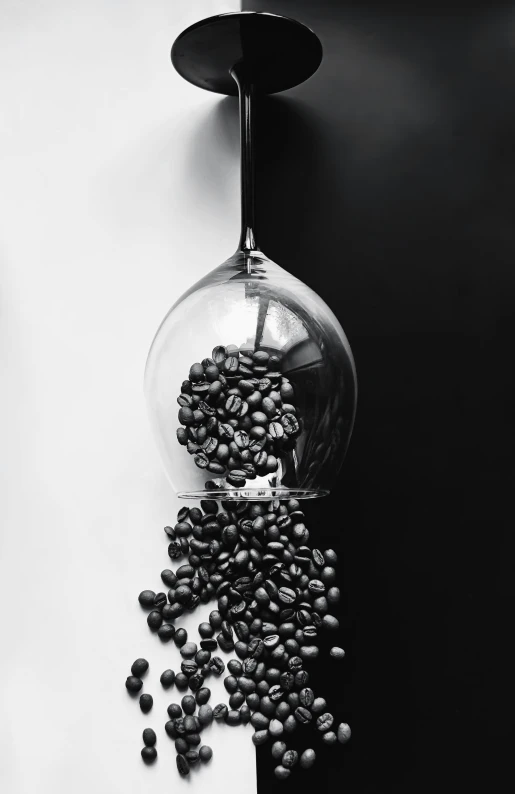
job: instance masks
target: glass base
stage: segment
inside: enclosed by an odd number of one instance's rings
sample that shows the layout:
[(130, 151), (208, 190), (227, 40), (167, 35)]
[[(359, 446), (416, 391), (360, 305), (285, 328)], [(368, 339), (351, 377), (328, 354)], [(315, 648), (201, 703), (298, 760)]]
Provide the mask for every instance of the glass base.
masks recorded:
[(225, 488), (213, 490), (205, 490), (182, 492), (178, 492), (178, 497), (184, 499), (208, 499), (223, 500), (246, 501), (270, 501), (276, 499), (282, 500), (293, 499), (311, 499), (320, 498), (329, 494), (329, 490), (317, 489), (302, 489), (270, 488)]

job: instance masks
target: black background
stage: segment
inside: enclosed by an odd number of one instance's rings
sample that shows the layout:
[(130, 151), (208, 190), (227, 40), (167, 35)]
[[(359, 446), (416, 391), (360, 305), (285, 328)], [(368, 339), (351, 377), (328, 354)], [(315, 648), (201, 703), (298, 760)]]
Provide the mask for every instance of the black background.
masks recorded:
[[(510, 791), (508, 760), (512, 752), (511, 663), (508, 652), (513, 634), (513, 496), (515, 293), (515, 5), (481, 5), (461, 10), (414, 2), (407, 6), (314, 0), (294, 1), (244, 2), (243, 10), (266, 10), (291, 16), (312, 26), (323, 41), (325, 56), (319, 72), (301, 87), (263, 102), (258, 129), (257, 233), (262, 250), (317, 291), (338, 315), (355, 355), (359, 385), (357, 422), (344, 468), (332, 496), (306, 507), (314, 545), (335, 547), (339, 555), (339, 583), (342, 590), (339, 637), (324, 640), (322, 657), (313, 670), (313, 684), (338, 718), (352, 725), (350, 744), (328, 749), (315, 742), (320, 760), (308, 774), (297, 768), (287, 782), (275, 781), (269, 745), (258, 749), (258, 792), (290, 791), (309, 784), (321, 792), (341, 790), (355, 794)], [(347, 649), (345, 662), (328, 662), (327, 650), (333, 642)], [(312, 745), (311, 731), (298, 729), (299, 749)]]

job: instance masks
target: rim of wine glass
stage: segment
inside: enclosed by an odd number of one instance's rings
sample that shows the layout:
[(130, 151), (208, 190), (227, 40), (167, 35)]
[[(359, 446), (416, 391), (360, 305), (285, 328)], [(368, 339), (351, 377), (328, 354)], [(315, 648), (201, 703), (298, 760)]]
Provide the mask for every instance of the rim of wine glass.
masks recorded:
[(329, 494), (329, 490), (323, 489), (281, 488), (244, 488), (227, 488), (206, 490), (188, 491), (181, 491), (177, 493), (178, 497), (184, 499), (209, 499), (235, 501), (268, 501), (276, 499), (282, 500), (293, 499), (314, 499), (323, 497)]

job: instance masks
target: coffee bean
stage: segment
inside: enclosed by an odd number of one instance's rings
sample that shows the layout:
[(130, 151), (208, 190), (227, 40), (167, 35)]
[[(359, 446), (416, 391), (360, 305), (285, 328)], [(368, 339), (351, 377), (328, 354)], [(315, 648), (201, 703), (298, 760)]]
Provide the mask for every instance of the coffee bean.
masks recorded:
[(184, 754), (178, 754), (176, 757), (177, 768), (181, 776), (188, 776), (190, 769), (189, 764)]
[(275, 741), (272, 746), (271, 751), (272, 757), (276, 760), (281, 760), (287, 750), (287, 746), (284, 741)]
[(176, 676), (173, 670), (169, 669), (163, 672), (160, 677), (160, 681), (163, 687), (167, 689), (171, 687), (175, 683)]
[(287, 779), (290, 775), (290, 769), (288, 769), (281, 765), (279, 765), (274, 769), (274, 773), (277, 778), (281, 780), (283, 780)]
[(351, 730), (349, 725), (345, 723), (341, 723), (338, 727), (337, 732), (337, 738), (339, 742), (343, 744), (347, 742), (351, 737)]
[(284, 722), (284, 730), (285, 734), (289, 734), (294, 732), (296, 730), (298, 723), (293, 715), (289, 715)]
[(239, 725), (241, 720), (240, 712), (236, 710), (229, 710), (225, 716), (225, 720), (226, 724), (233, 726)]
[(243, 704), (245, 700), (245, 696), (243, 692), (237, 691), (230, 695), (229, 702), (229, 707), (232, 709), (239, 709)]
[(213, 657), (208, 664), (209, 668), (214, 674), (218, 676), (224, 673), (225, 668), (225, 664), (220, 657)]
[(302, 754), (300, 758), (300, 764), (303, 769), (307, 769), (312, 767), (316, 759), (316, 755), (314, 749), (306, 749)]
[(228, 712), (228, 707), (224, 704), (219, 704), (213, 708), (213, 718), (218, 721), (224, 720)]
[(283, 723), (278, 719), (272, 719), (269, 725), (268, 730), (271, 736), (275, 738), (282, 735), (284, 730)]
[(333, 723), (334, 719), (332, 714), (328, 712), (325, 712), (318, 717), (316, 721), (316, 727), (320, 732), (324, 732), (330, 729)]
[(299, 757), (297, 752), (294, 750), (286, 750), (282, 757), (281, 763), (284, 768), (291, 769), (297, 762)]
[(309, 660), (316, 659), (319, 653), (319, 648), (314, 645), (305, 646), (301, 647), (299, 653), (302, 659)]
[(150, 747), (156, 744), (157, 738), (155, 731), (151, 728), (145, 728), (142, 735), (143, 741), (146, 746)]
[(254, 732), (252, 739), (255, 746), (259, 746), (263, 744), (268, 740), (269, 736), (269, 731), (266, 729), (265, 729)]
[(167, 711), (168, 714), (170, 718), (175, 719), (176, 719), (182, 716), (182, 709), (180, 705), (176, 703), (173, 703), (168, 706)]
[(140, 691), (143, 685), (143, 681), (137, 676), (132, 675), (126, 678), (125, 685), (128, 691), (136, 693), (136, 692)]
[(141, 677), (149, 668), (149, 664), (147, 660), (143, 658), (137, 658), (133, 663), (131, 667), (131, 672), (133, 676), (137, 677)]
[(139, 703), (141, 711), (145, 714), (149, 713), (152, 708), (153, 704), (153, 699), (151, 695), (146, 693), (141, 695), (139, 699)]
[(213, 710), (211, 706), (207, 703), (201, 705), (199, 709), (198, 716), (201, 725), (206, 726), (212, 723), (213, 717)]
[(306, 723), (312, 720), (312, 714), (308, 709), (302, 706), (300, 706), (295, 709), (294, 714), (296, 720), (301, 723)]
[(157, 752), (155, 746), (144, 746), (141, 751), (142, 758), (145, 763), (152, 763), (156, 760), (157, 756)]
[(171, 640), (175, 633), (175, 627), (170, 624), (164, 624), (159, 627), (157, 634), (158, 633), (159, 638), (164, 642), (167, 642)]
[(183, 658), (189, 659), (193, 657), (197, 653), (198, 649), (196, 643), (190, 641), (186, 641), (180, 648), (180, 653)]
[(188, 439), (186, 430), (182, 427), (176, 429), (176, 436), (178, 441), (182, 446), (186, 446), (187, 442), (188, 444)]
[(185, 714), (190, 715), (194, 714), (196, 707), (196, 701), (194, 697), (190, 695), (185, 695), (181, 701), (181, 705), (183, 710)]
[(143, 590), (139, 595), (138, 599), (141, 606), (148, 609), (152, 609), (154, 606), (155, 592), (151, 590)]
[(332, 631), (336, 631), (339, 627), (339, 623), (338, 619), (330, 615), (325, 614), (323, 618), (322, 623), (323, 627)]
[(306, 708), (310, 708), (313, 704), (315, 699), (313, 690), (309, 688), (303, 688), (299, 693), (299, 697), (301, 705)]
[(322, 734), (322, 740), (325, 744), (332, 745), (336, 743), (337, 741), (337, 737), (336, 735), (332, 730)]
[(204, 763), (208, 763), (211, 759), (213, 755), (213, 752), (210, 746), (204, 745), (200, 747), (199, 754), (200, 760)]

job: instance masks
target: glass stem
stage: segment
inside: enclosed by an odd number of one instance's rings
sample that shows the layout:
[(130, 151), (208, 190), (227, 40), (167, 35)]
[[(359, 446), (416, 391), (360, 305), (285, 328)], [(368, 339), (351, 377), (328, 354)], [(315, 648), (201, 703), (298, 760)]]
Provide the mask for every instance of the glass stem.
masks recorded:
[(241, 64), (237, 64), (231, 71), (231, 75), (237, 84), (239, 93), (240, 129), (241, 164), (241, 234), (239, 244), (239, 250), (245, 253), (252, 251), (259, 251), (255, 238), (254, 229), (254, 120), (255, 88), (253, 83), (245, 74)]

